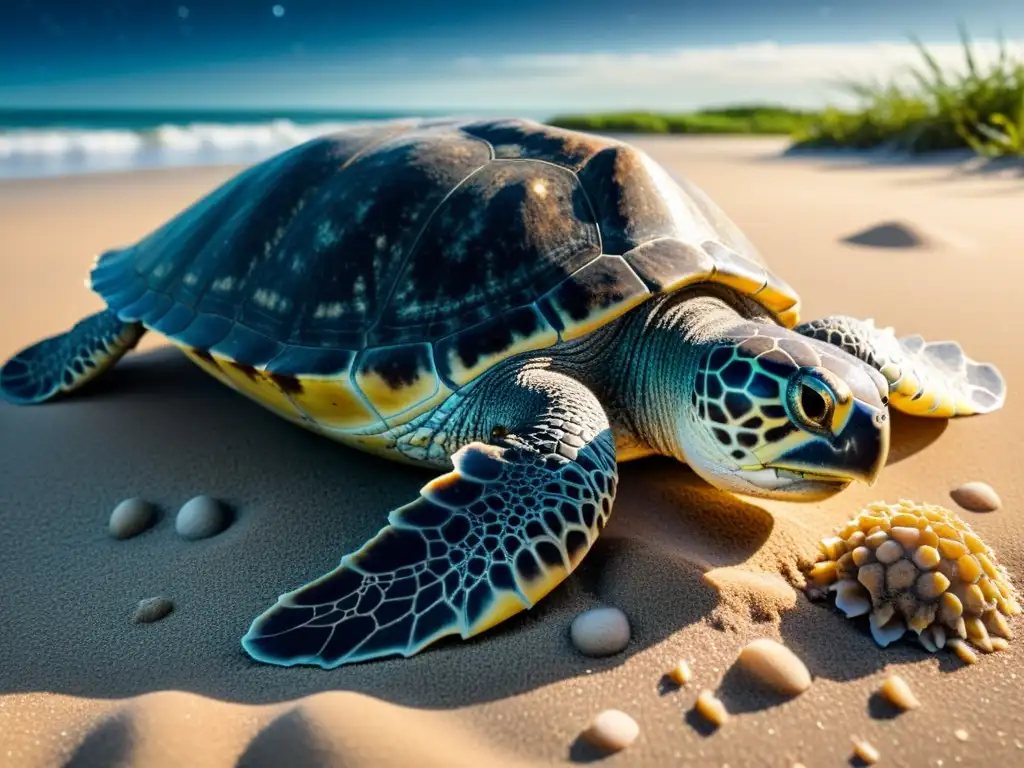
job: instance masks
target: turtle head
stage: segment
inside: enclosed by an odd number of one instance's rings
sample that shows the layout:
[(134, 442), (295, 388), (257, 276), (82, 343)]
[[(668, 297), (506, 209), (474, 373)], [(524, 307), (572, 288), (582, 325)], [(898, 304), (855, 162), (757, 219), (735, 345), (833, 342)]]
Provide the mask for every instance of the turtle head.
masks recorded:
[(689, 402), (677, 428), (677, 439), (687, 462), (696, 472), (717, 487), (750, 495), (808, 501), (832, 495), (854, 481), (873, 483), (888, 457), (887, 383), (876, 370), (831, 345), (798, 335), (782, 327), (751, 324), (702, 348), (688, 374)]

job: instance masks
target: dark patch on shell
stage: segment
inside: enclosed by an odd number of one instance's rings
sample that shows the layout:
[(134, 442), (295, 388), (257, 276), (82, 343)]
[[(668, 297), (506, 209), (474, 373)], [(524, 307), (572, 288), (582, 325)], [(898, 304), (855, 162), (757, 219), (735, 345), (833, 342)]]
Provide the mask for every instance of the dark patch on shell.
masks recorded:
[(282, 391), (288, 395), (299, 395), (303, 393), (304, 389), (300, 380), (293, 376), (284, 374), (272, 373), (266, 374), (272, 382)]
[(192, 348), (191, 351), (196, 357), (215, 367), (220, 367), (217, 361), (207, 350), (199, 348)]
[(389, 388), (397, 390), (414, 384), (423, 372), (432, 373), (432, 364), (429, 348), (425, 345), (409, 345), (400, 347), (371, 350), (365, 354), (360, 364), (361, 370), (366, 373), (373, 373), (380, 377)]

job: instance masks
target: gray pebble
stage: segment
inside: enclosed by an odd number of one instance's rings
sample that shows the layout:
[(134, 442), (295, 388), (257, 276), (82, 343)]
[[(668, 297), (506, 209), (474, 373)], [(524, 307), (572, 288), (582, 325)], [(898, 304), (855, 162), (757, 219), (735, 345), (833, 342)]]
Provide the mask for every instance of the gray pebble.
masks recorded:
[(162, 597), (153, 597), (141, 600), (137, 605), (133, 617), (134, 623), (149, 623), (158, 621), (170, 614), (173, 609), (173, 604), (169, 599)]
[(109, 522), (109, 532), (116, 539), (128, 539), (141, 533), (153, 525), (156, 519), (156, 510), (153, 505), (141, 498), (130, 498), (119, 503), (112, 512)]
[(178, 534), (188, 540), (196, 540), (211, 537), (220, 533), (229, 525), (230, 521), (228, 512), (220, 502), (208, 496), (201, 495), (195, 497), (184, 504), (178, 512), (175, 523), (175, 528)]
[(970, 511), (979, 512), (988, 512), (998, 510), (1001, 505), (1001, 500), (993, 488), (984, 482), (972, 481), (963, 484), (950, 492), (950, 496), (959, 506)]
[(573, 620), (570, 630), (571, 639), (575, 647), (583, 654), (596, 657), (610, 655), (620, 652), (629, 644), (631, 630), (628, 619), (622, 611), (614, 607), (602, 607), (589, 610), (580, 614)]

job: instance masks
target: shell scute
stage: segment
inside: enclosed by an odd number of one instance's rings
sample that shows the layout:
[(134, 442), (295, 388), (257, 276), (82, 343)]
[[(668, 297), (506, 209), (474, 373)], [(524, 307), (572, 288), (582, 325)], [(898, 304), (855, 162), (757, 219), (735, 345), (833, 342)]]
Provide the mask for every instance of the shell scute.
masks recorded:
[(423, 342), (392, 347), (371, 349), (360, 355), (354, 374), (355, 384), (381, 417), (387, 419), (405, 411), (433, 397), (438, 392), (439, 384), (434, 363), (431, 345)]
[(456, 388), (472, 380), (483, 371), (499, 362), (516, 354), (546, 348), (558, 342), (559, 336), (551, 321), (536, 304), (530, 304), (484, 321), (443, 339), (434, 345), (439, 374), (451, 387)]
[(651, 292), (621, 256), (602, 255), (575, 272), (537, 302), (547, 317), (556, 319), (560, 336), (563, 341), (579, 337), (623, 314), (650, 296)]
[(464, 132), (488, 142), (493, 148), (495, 158), (503, 159), (527, 159), (542, 160), (577, 171), (595, 154), (608, 146), (609, 140), (587, 134), (545, 125), (531, 121), (514, 120), (479, 121), (461, 127)]

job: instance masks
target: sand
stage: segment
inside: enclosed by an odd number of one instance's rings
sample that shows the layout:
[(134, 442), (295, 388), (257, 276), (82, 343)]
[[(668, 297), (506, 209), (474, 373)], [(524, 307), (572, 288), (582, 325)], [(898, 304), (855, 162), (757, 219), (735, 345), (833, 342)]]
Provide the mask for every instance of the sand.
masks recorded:
[[(894, 416), (891, 462), (875, 487), (856, 486), (820, 504), (765, 502), (719, 494), (675, 462), (657, 458), (624, 465), (612, 523), (576, 573), (536, 608), (470, 642), (447, 642), (414, 658), (325, 670), (263, 666), (248, 659), (238, 645), (251, 620), (281, 593), (327, 571), (381, 526), (389, 509), (410, 500), (430, 474), (350, 451), (286, 423), (209, 378), (153, 334), (101, 382), (75, 399), (40, 407), (0, 407), (0, 764), (4, 766), (410, 766), (553, 766), (597, 757), (577, 736), (601, 709), (622, 709), (640, 724), (638, 741), (602, 765), (844, 765), (856, 735), (879, 748), (883, 765), (968, 765), (1024, 762), (1023, 641), (968, 668), (948, 654), (929, 655), (910, 643), (878, 649), (865, 630), (793, 590), (788, 581), (821, 536), (871, 500), (909, 498), (952, 506), (948, 491), (968, 480), (988, 481), (1002, 497), (1002, 509), (988, 514), (961, 513), (1024, 584), (1024, 481), (1016, 468), (1024, 425), (1021, 302), (1024, 186), (1019, 179), (965, 173), (947, 164), (877, 164), (823, 158), (777, 158), (782, 145), (772, 141), (664, 138), (638, 141), (659, 160), (691, 177), (722, 205), (802, 295), (806, 317), (845, 312), (935, 339), (957, 337), (973, 357), (998, 363), (1009, 382), (1009, 405), (998, 414), (946, 423)], [(136, 239), (232, 174), (223, 167), (0, 183), (0, 357), (101, 307), (81, 282), (96, 253)], [(730, 667), (740, 648), (758, 636), (779, 639), (801, 656), (815, 679), (811, 689), (794, 699), (772, 698)], [(579, 611), (602, 604), (618, 605), (632, 620), (632, 641), (619, 655), (592, 660), (571, 649), (568, 626)], [(228, 502), (234, 521), (221, 535), (191, 543), (174, 534), (174, 513), (201, 492)], [(106, 531), (111, 510), (132, 495), (149, 499), (161, 510), (156, 525), (133, 539), (116, 540)], [(913, 249), (846, 244), (842, 238), (896, 221), (926, 234)], [(905, 678), (924, 706), (894, 718), (871, 695), (894, 672)], [(710, 734), (691, 711), (699, 690), (712, 689), (732, 713), (727, 725)], [(157, 595), (173, 601), (174, 612), (152, 625), (130, 621), (138, 601)], [(683, 689), (664, 685), (663, 674), (681, 658), (690, 662), (694, 679)]]

